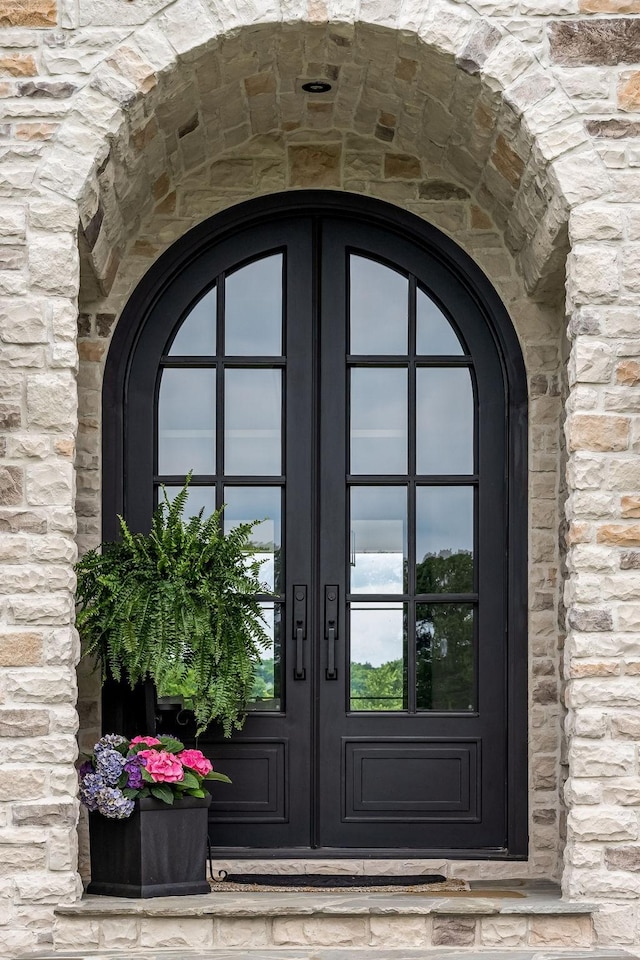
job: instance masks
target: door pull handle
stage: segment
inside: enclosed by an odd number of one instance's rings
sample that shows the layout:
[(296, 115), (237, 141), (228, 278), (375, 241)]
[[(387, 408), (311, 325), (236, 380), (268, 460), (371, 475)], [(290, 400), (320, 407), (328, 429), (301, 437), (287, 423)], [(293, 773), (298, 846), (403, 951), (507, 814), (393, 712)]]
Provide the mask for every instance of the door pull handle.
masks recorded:
[(325, 589), (325, 637), (327, 640), (327, 664), (325, 674), (326, 680), (337, 680), (338, 676), (336, 664), (336, 646), (338, 631), (338, 586), (327, 586)]
[(294, 590), (293, 623), (294, 630), (295, 650), (294, 680), (298, 681), (306, 679), (306, 671), (304, 665), (304, 642), (306, 638), (306, 598), (307, 588), (303, 585), (295, 585)]

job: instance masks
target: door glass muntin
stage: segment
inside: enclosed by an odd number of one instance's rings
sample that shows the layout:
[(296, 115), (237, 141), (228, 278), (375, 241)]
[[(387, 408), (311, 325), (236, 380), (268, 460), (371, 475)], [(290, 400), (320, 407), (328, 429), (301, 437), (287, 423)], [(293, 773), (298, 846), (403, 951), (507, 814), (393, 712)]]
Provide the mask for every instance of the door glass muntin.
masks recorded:
[[(444, 635), (446, 623), (453, 624), (454, 614), (477, 602), (475, 569), (477, 476), (476, 471), (477, 415), (476, 390), (471, 360), (454, 325), (421, 285), (412, 276), (408, 277), (409, 300), (407, 354), (382, 355), (375, 343), (369, 354), (359, 333), (347, 361), (348, 484), (349, 501), (353, 504), (354, 491), (367, 490), (367, 483), (380, 490), (402, 482), (408, 491), (408, 551), (403, 579), (404, 656), (402, 669), (405, 685), (402, 698), (390, 696), (384, 705), (380, 698), (362, 696), (363, 672), (359, 658), (366, 652), (362, 631), (350, 639), (350, 678), (347, 709), (400, 712), (464, 712), (475, 709), (476, 668), (475, 617), (461, 619), (461, 639), (454, 645)], [(408, 468), (398, 470), (399, 458), (379, 452), (364, 457), (354, 444), (354, 431), (374, 436), (376, 403), (383, 409), (393, 391), (369, 390), (368, 405), (362, 402), (363, 391), (358, 389), (358, 379), (386, 370), (408, 377), (406, 397)], [(348, 534), (347, 581), (350, 585), (348, 622), (358, 611), (358, 604), (392, 606), (396, 600), (396, 583), (387, 584), (388, 594), (375, 590), (374, 577), (354, 578), (354, 560), (358, 563), (357, 534), (355, 547), (353, 511), (348, 509)], [(423, 384), (430, 380), (440, 387), (449, 383), (452, 409), (454, 440), (462, 427), (463, 438), (453, 444), (453, 453), (447, 457), (447, 424), (434, 445), (435, 455), (425, 455), (423, 432), (434, 399), (443, 400), (438, 394), (424, 390)], [(452, 659), (454, 646), (472, 675), (463, 690), (451, 691), (446, 668)], [(430, 646), (429, 689), (427, 697), (425, 671), (425, 610), (438, 612), (432, 619), (437, 629)], [(438, 518), (438, 496), (443, 507), (462, 510), (462, 516), (451, 518), (450, 530)], [(424, 563), (428, 560), (447, 569), (424, 571)], [(358, 424), (361, 407), (372, 422)], [(353, 310), (353, 285), (349, 285), (348, 309)], [(436, 559), (426, 557), (431, 545)], [(448, 598), (459, 602), (441, 606)], [(453, 611), (448, 619), (442, 615), (445, 610)], [(434, 650), (440, 650), (442, 656), (434, 658)], [(449, 689), (438, 691), (438, 682)], [(376, 669), (369, 667), (372, 679)], [(443, 542), (452, 539), (451, 547)]]
[[(242, 270), (270, 260), (282, 282), (272, 282), (272, 289), (278, 300), (274, 312), (281, 317), (280, 331), (275, 331), (272, 321), (269, 341), (263, 354), (250, 353), (232, 342), (233, 355), (224, 353), (226, 319), (225, 308), (226, 274), (222, 273), (185, 314), (177, 330), (172, 331), (169, 350), (163, 354), (159, 371), (156, 403), (154, 503), (159, 501), (161, 484), (171, 500), (176, 496), (193, 464), (176, 462), (176, 456), (167, 464), (167, 456), (161, 452), (159, 405), (162, 395), (162, 378), (165, 372), (172, 377), (185, 377), (185, 385), (190, 376), (215, 378), (216, 385), (212, 400), (214, 429), (212, 439), (212, 452), (193, 474), (184, 515), (188, 518), (202, 508), (205, 518), (225, 503), (225, 491), (256, 489), (258, 515), (239, 517), (235, 520), (262, 521), (254, 530), (260, 536), (271, 523), (274, 538), (271, 552), (263, 548), (269, 545), (260, 541), (256, 556), (264, 553), (266, 564), (265, 593), (257, 598), (265, 608), (267, 634), (273, 637), (273, 645), (264, 652), (262, 667), (256, 672), (255, 697), (246, 707), (253, 712), (265, 711), (272, 714), (285, 709), (281, 681), (284, 614), (284, 558), (283, 554), (285, 478), (282, 474), (284, 463), (284, 433), (286, 393), (286, 359), (282, 354), (286, 325), (286, 249), (261, 254), (227, 271), (231, 282), (242, 281)], [(279, 409), (267, 426), (280, 438), (281, 456), (268, 456), (270, 463), (249, 463), (254, 473), (237, 473), (228, 477), (224, 472), (225, 379), (228, 373), (238, 381), (256, 371), (256, 381), (270, 377), (277, 381)], [(257, 413), (256, 420), (264, 416), (264, 407), (259, 395), (251, 397), (240, 430), (254, 432), (266, 429), (264, 424), (251, 422), (252, 404)], [(269, 489), (281, 492), (282, 503), (272, 518), (260, 513), (260, 500), (270, 496)], [(214, 349), (208, 354), (203, 346), (203, 312), (212, 313), (214, 336), (209, 338), (208, 345)], [(260, 466), (267, 466), (263, 474), (256, 472)], [(237, 503), (233, 513), (244, 512)], [(242, 466), (237, 457), (232, 467)]]

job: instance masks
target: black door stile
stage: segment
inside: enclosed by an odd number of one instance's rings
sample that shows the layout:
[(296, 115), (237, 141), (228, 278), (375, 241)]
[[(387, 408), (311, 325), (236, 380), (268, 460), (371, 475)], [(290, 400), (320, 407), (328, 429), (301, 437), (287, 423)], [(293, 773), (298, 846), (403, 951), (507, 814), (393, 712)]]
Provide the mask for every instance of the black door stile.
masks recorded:
[[(230, 210), (176, 244), (171, 272), (158, 263), (135, 294), (116, 334), (131, 353), (126, 370), (110, 355), (105, 396), (110, 418), (105, 433), (106, 487), (111, 469), (112, 489), (105, 496), (105, 538), (113, 537), (108, 507), (122, 508), (133, 529), (146, 529), (153, 508), (154, 482), (180, 483), (180, 476), (157, 475), (154, 435), (160, 365), (218, 368), (250, 365), (284, 370), (284, 476), (222, 478), (220, 453), (215, 475), (196, 477), (196, 485), (215, 485), (220, 505), (223, 485), (285, 485), (282, 653), (280, 710), (250, 712), (244, 728), (227, 742), (211, 728), (198, 744), (234, 781), (233, 788), (217, 789), (211, 809), (211, 837), (219, 855), (402, 855), (517, 858), (526, 855), (526, 653), (524, 594), (526, 507), (522, 500), (527, 467), (522, 362), (507, 315), (482, 274), (445, 237), (385, 205), (324, 193), (306, 193), (239, 206), (236, 230)], [(181, 317), (216, 278), (273, 251), (283, 251), (285, 266), (284, 358), (161, 358)], [(349, 474), (350, 370), (407, 370), (408, 466), (396, 474)], [(468, 370), (473, 385), (475, 461), (460, 474), (419, 473), (411, 430), (418, 404), (416, 383), (424, 370)], [(475, 580), (461, 592), (426, 594), (417, 591), (416, 503), (427, 503), (431, 489), (467, 489), (473, 501)], [(404, 490), (406, 510), (402, 593), (349, 592), (356, 544), (348, 506), (352, 487), (356, 498), (369, 490)], [(349, 257), (372, 259), (408, 278), (408, 346), (405, 354), (349, 354)], [(435, 638), (433, 616), (457, 612), (465, 623), (472, 617), (475, 657), (474, 702), (463, 709), (425, 709), (418, 688), (417, 629)], [(387, 607), (403, 618), (403, 698), (391, 710), (371, 706), (379, 700), (350, 700), (350, 603), (357, 619)], [(449, 317), (465, 348), (454, 355), (415, 354), (417, 290)], [(127, 322), (133, 313), (144, 318), (134, 336)], [(426, 640), (429, 660), (419, 662), (434, 664), (436, 640)]]

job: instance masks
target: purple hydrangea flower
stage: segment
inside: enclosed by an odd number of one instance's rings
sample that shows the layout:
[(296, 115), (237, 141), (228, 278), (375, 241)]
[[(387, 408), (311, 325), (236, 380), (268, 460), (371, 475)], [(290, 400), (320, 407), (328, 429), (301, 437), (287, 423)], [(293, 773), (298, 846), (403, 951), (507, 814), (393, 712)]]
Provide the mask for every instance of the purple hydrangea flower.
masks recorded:
[(96, 771), (102, 778), (106, 786), (112, 787), (116, 786), (121, 775), (125, 764), (125, 758), (115, 750), (106, 748), (96, 754)]
[(92, 812), (98, 810), (97, 795), (101, 790), (105, 789), (105, 785), (104, 781), (98, 773), (89, 772), (81, 778), (79, 794), (80, 800)]
[(96, 792), (95, 797), (96, 806), (99, 813), (108, 818), (113, 819), (125, 819), (129, 817), (133, 811), (134, 807), (134, 801), (126, 798), (123, 794), (121, 790), (111, 787), (104, 787)]
[(127, 787), (131, 789), (141, 789), (144, 785), (144, 781), (142, 776), (141, 767), (146, 765), (146, 758), (138, 756), (130, 757), (124, 764), (124, 769), (128, 775)]
[(78, 770), (79, 776), (82, 778), (89, 774), (94, 772), (94, 768), (93, 764), (91, 760), (85, 760), (80, 766)]
[(102, 751), (109, 750), (114, 751), (124, 745), (128, 744), (128, 740), (123, 736), (116, 734), (108, 734), (104, 736), (95, 744), (94, 751), (97, 758)]

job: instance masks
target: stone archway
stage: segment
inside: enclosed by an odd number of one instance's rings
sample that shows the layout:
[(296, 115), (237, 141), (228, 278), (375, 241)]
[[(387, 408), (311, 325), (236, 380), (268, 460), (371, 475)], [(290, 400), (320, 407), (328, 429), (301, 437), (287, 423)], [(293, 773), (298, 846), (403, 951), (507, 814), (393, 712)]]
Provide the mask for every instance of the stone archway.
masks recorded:
[[(539, 500), (533, 507), (531, 588), (532, 678), (532, 845), (527, 871), (535, 875), (558, 875), (557, 842), (561, 817), (558, 633), (554, 625), (559, 594), (557, 546), (561, 359), (559, 301), (566, 249), (567, 202), (553, 187), (549, 171), (522, 118), (523, 102), (518, 111), (479, 73), (501, 38), (493, 30), (464, 38), (456, 57), (413, 36), (366, 24), (329, 26), (303, 23), (295, 26), (255, 26), (192, 52), (189, 64), (151, 82), (138, 57), (136, 70), (147, 87), (144, 110), (131, 111), (130, 124), (79, 198), (84, 235), (83, 335), (80, 342), (82, 379), (88, 386), (80, 407), (96, 420), (100, 371), (112, 328), (132, 287), (155, 257), (194, 223), (234, 202), (266, 192), (312, 186), (369, 193), (408, 208), (447, 231), (483, 266), (508, 303), (529, 359), (532, 396), (533, 476)], [(99, 538), (99, 451), (93, 423), (78, 436), (90, 466), (79, 474), (79, 510), (83, 515), (83, 543), (94, 544)], [(560, 115), (557, 95), (528, 75), (525, 59), (519, 59), (511, 83), (532, 109), (549, 95)], [(335, 87), (328, 98), (302, 96), (299, 84), (313, 72), (329, 77)], [(120, 57), (125, 72), (131, 69), (135, 50), (130, 43), (104, 69), (112, 75)], [(521, 875), (521, 864), (493, 866), (496, 874)], [(390, 83), (378, 65), (392, 59), (395, 65)], [(96, 691), (80, 697), (88, 716)], [(465, 864), (449, 868), (469, 873), (478, 867)], [(85, 735), (92, 740), (96, 728), (89, 723)]]

